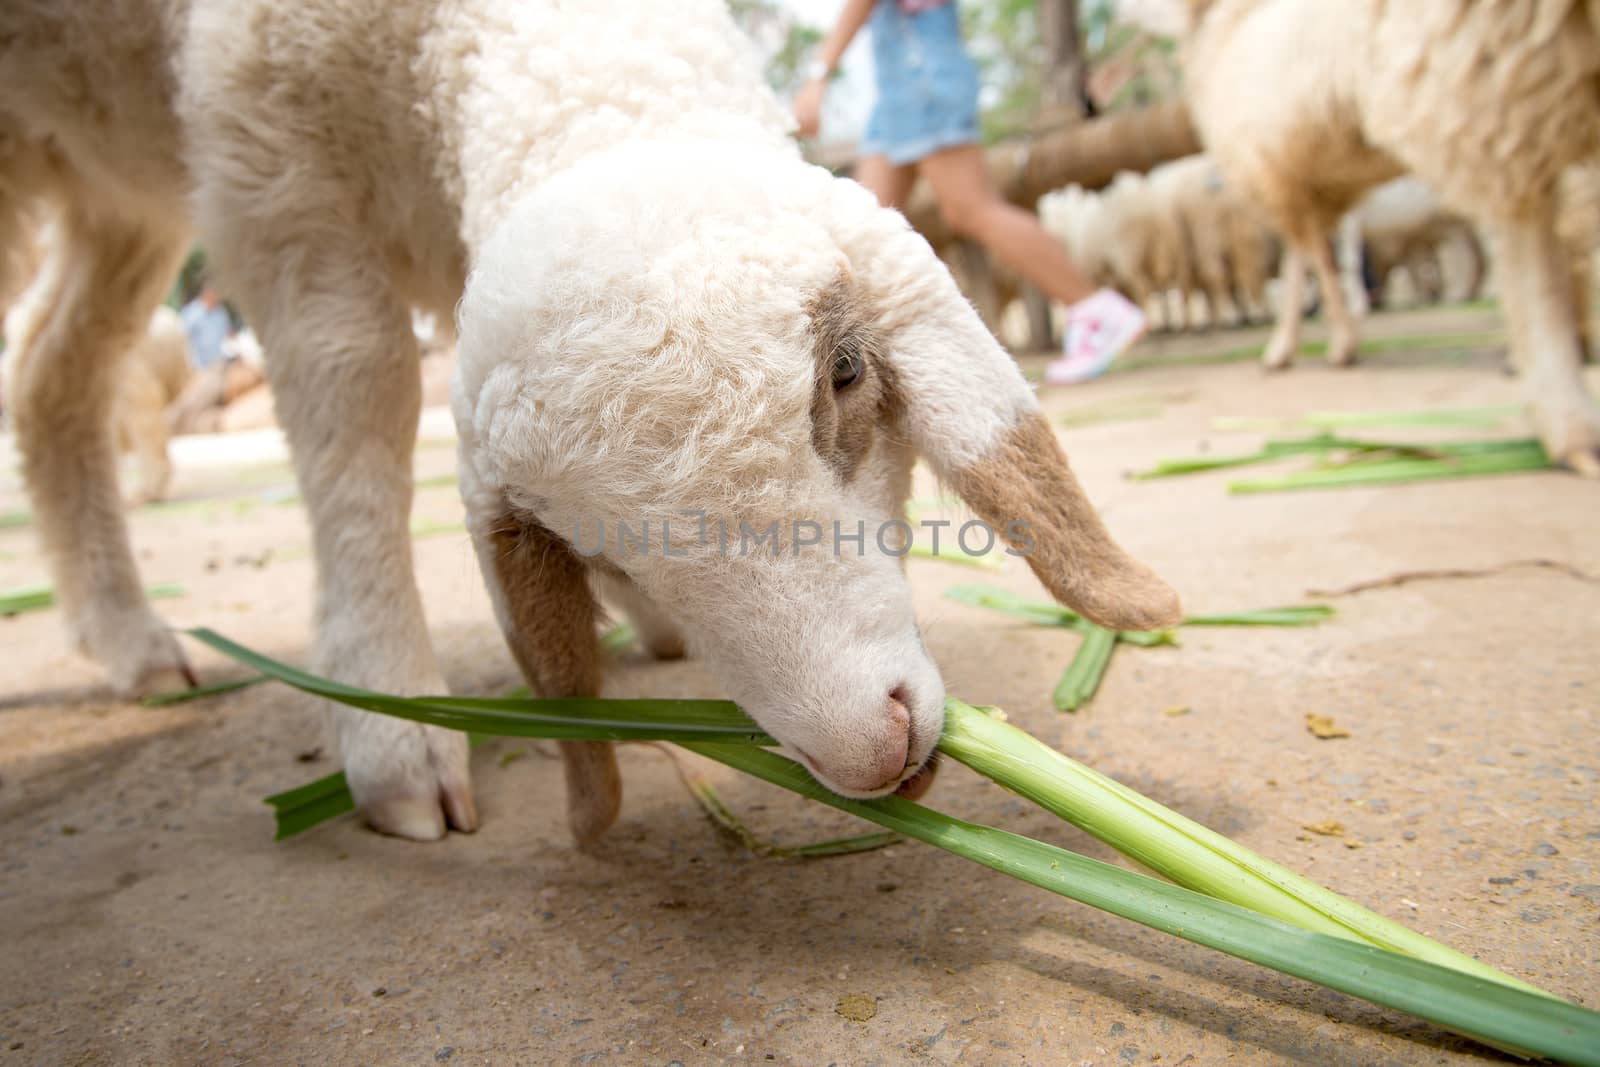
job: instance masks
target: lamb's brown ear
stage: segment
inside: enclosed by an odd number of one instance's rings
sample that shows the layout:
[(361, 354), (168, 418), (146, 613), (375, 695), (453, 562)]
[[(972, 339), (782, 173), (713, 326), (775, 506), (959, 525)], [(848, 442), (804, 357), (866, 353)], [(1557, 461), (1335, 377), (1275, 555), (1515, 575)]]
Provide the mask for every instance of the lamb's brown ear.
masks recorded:
[(945, 474), (953, 487), (1013, 550), (1024, 553), (1030, 566), (1052, 595), (1093, 622), (1119, 630), (1150, 630), (1175, 625), (1181, 620), (1180, 600), (1173, 589), (1114, 542), (1077, 481), (1045, 417), (1036, 411), (1021, 412), (1013, 428), (1005, 432), (996, 446), (975, 461)]
[(1036, 574), (1055, 597), (1093, 621), (1117, 629), (1155, 629), (1180, 622), (1180, 601), (1172, 589), (1114, 543), (1076, 480), (1029, 387), (1010, 356), (991, 336), (926, 243), (897, 215), (884, 212), (875, 226), (862, 225), (842, 242), (854, 264), (840, 300), (855, 307), (881, 335), (889, 372), (890, 409), (899, 432), (1014, 550), (1025, 554)]

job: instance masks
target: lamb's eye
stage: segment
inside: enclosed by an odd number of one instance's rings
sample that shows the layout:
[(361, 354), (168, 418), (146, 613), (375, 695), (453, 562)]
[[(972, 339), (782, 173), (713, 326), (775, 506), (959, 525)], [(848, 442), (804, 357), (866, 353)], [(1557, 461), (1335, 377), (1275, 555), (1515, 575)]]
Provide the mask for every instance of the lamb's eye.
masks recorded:
[(864, 368), (863, 360), (859, 352), (848, 351), (837, 354), (833, 363), (831, 373), (831, 384), (835, 391), (843, 390), (858, 380)]

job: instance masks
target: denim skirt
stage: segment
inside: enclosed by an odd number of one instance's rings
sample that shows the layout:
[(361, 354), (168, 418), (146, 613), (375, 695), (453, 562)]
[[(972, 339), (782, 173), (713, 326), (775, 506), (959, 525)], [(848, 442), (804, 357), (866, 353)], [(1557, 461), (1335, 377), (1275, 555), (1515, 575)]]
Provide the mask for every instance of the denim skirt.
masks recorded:
[(911, 164), (943, 148), (979, 142), (977, 71), (962, 42), (956, 6), (953, 2), (931, 5), (878, 0), (870, 20), (878, 96), (859, 149), (859, 155), (884, 155), (895, 165)]

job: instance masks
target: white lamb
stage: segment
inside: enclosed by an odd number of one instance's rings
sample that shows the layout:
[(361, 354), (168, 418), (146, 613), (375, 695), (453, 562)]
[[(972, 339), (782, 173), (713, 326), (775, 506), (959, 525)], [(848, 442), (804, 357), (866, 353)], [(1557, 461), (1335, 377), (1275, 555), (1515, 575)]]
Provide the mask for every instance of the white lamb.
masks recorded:
[(1224, 180), (1214, 161), (1202, 153), (1158, 166), (1149, 173), (1148, 182), (1155, 203), (1174, 218), (1184, 238), (1183, 253), (1189, 262), (1186, 278), (1206, 296), (1210, 324), (1243, 320), (1262, 308), (1270, 254), (1271, 237), (1251, 206)]
[(1284, 367), (1298, 348), (1301, 286), (1307, 259), (1317, 272), (1330, 325), (1329, 359), (1349, 364), (1356, 352), (1356, 331), (1339, 289), (1326, 238), (1339, 218), (1370, 188), (1410, 170), (1439, 192), (1442, 199), (1496, 235), (1514, 358), (1522, 365), (1537, 431), (1551, 456), (1587, 474), (1600, 476), (1600, 413), (1580, 376), (1580, 347), (1572, 291), (1555, 225), (1557, 181), (1565, 168), (1600, 155), (1600, 0), (1414, 0), (1406, 4), (1380, 0), (1189, 0), (1194, 25), (1184, 56), (1192, 113), (1210, 152), (1228, 176), (1262, 204), (1288, 241), (1278, 327), (1264, 355), (1267, 366)]
[[(133, 491), (126, 496), (129, 507), (166, 499), (173, 471), (167, 448), (172, 433), (167, 408), (182, 393), (191, 376), (187, 337), (179, 314), (163, 303), (153, 308), (144, 330), (136, 335), (118, 369), (112, 389), (111, 424), (117, 451), (133, 453), (137, 478)], [(1, 332), (10, 353), (28, 348), (45, 306), (46, 277), (39, 288), (24, 291), (6, 307)], [(23, 234), (16, 256), (15, 281), (26, 271), (37, 272), (41, 265), (30, 235)], [(11, 380), (18, 361), (10, 358), (0, 365), (0, 396), (14, 392)]]
[[(878, 524), (900, 514), (917, 453), (996, 527), (1028, 522), (1031, 565), (1052, 593), (1111, 627), (1146, 629), (1177, 621), (1173, 592), (1114, 545), (1079, 488), (1030, 390), (922, 239), (860, 187), (803, 162), (722, 3), (306, 0), (87, 0), (0, 7), (0, 124), (52, 159), (65, 180), (30, 192), (62, 201), (68, 261), (47, 326), (18, 358), (17, 426), (37, 515), (72, 627), (123, 690), (182, 663), (177, 644), (143, 601), (114, 492), (105, 420), (110, 372), (187, 249), (190, 207), (225, 288), (258, 329), (313, 526), (318, 575), (316, 669), (352, 684), (405, 693), (443, 691), (413, 575), (407, 520), (420, 387), (411, 305), (446, 314), (459, 298), (460, 366), (453, 396), (469, 525), (506, 639), (531, 684), (543, 695), (593, 695), (600, 687), (592, 577), (620, 587), (659, 648), (679, 632), (730, 693), (826, 785), (854, 796), (880, 795), (916, 779), (941, 730), (943, 686), (918, 634), (902, 569), (872, 543)], [(343, 709), (335, 715), (349, 782), (368, 821), (386, 831), (423, 840), (478, 825), (462, 735)], [(566, 744), (571, 826), (587, 840), (615, 817), (620, 789), (609, 745)], [(774, 549), (718, 551), (715, 534), (777, 527)], [(620, 532), (650, 523), (650, 547), (632, 552)], [(836, 523), (859, 540), (811, 544)], [(17, 208), (0, 202), (0, 233)]]
[(1483, 251), (1470, 221), (1444, 207), (1425, 183), (1408, 176), (1382, 184), (1361, 200), (1354, 212), (1369, 267), (1380, 295), (1391, 272), (1404, 266), (1419, 298), (1425, 302), (1437, 302), (1445, 297), (1446, 282), (1439, 253), (1448, 245), (1460, 246), (1466, 259), (1466, 274), (1461, 287), (1465, 299), (1475, 298), (1482, 286), (1485, 264)]
[[(1045, 195), (1037, 204), (1041, 224), (1064, 245), (1076, 265), (1096, 283), (1115, 287), (1137, 303), (1149, 304), (1175, 288), (1185, 294), (1191, 287), (1182, 233), (1176, 218), (1156, 199), (1145, 176), (1124, 171), (1105, 189), (1094, 194), (1075, 185)], [(1187, 327), (1188, 311), (1184, 300), (1177, 315), (1168, 317), (1168, 323)]]

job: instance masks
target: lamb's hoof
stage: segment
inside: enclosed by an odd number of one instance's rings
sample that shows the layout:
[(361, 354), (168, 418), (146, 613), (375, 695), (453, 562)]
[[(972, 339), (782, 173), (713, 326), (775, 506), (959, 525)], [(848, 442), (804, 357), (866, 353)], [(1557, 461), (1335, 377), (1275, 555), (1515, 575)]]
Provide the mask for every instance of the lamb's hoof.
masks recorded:
[(1292, 353), (1285, 351), (1280, 351), (1269, 348), (1263, 352), (1262, 361), (1262, 368), (1265, 373), (1276, 373), (1288, 370), (1292, 365)]
[(1600, 453), (1593, 449), (1588, 449), (1567, 454), (1562, 457), (1561, 461), (1576, 473), (1583, 477), (1593, 479), (1600, 479)]
[(112, 690), (120, 700), (133, 700), (154, 693), (198, 685), (197, 679), (173, 632), (150, 612), (141, 611), (129, 617), (107, 618), (89, 621), (78, 627), (76, 643), (83, 654), (103, 665)]
[(620, 812), (622, 791), (620, 775), (612, 745), (607, 742), (572, 741), (560, 743), (566, 778), (569, 828), (577, 845), (584, 849), (594, 844), (615, 821)]
[(1344, 368), (1353, 366), (1357, 363), (1358, 343), (1353, 339), (1331, 342), (1328, 349), (1327, 358), (1330, 365), (1335, 367)]
[(466, 833), (475, 830), (478, 824), (478, 816), (470, 789), (446, 789), (442, 786), (437, 794), (394, 795), (362, 805), (362, 817), (371, 828), (381, 833), (416, 841), (432, 841), (441, 839), (451, 827)]
[(1534, 421), (1547, 456), (1585, 478), (1600, 478), (1600, 411), (1584, 398), (1573, 402), (1545, 409), (1535, 402), (1533, 409)]
[(462, 733), (340, 707), (340, 734), (347, 779), (364, 822), (379, 832), (416, 841), (440, 840), (450, 828), (464, 833), (477, 830), (480, 820), (470, 783), (467, 737)]

